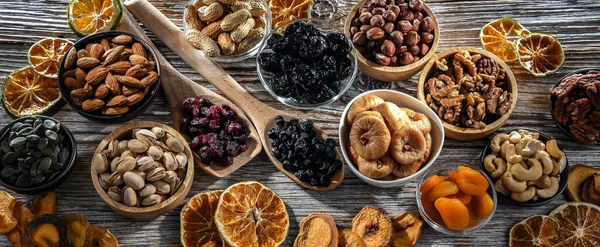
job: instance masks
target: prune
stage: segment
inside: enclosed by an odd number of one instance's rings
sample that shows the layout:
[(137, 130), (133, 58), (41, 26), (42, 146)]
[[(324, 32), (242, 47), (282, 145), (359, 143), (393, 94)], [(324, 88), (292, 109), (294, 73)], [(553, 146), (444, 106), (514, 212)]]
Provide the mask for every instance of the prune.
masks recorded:
[(300, 47), (299, 54), (302, 58), (307, 59), (313, 59), (316, 57), (318, 57), (324, 53), (328, 46), (326, 39), (320, 36), (306, 36), (297, 41), (300, 43)]
[(277, 44), (283, 40), (283, 36), (279, 34), (276, 33), (269, 37), (269, 39), (267, 41), (267, 46), (271, 48), (272, 48)]
[(346, 57), (348, 53), (350, 53), (353, 47), (349, 40), (344, 34), (338, 33), (329, 33), (327, 36), (327, 40), (329, 44), (330, 53), (334, 56)]
[(319, 68), (320, 75), (323, 80), (330, 79), (335, 79), (337, 75), (337, 66), (338, 62), (336, 60), (333, 56), (325, 55), (324, 55), (321, 60), (317, 61), (317, 64), (316, 64)]
[(265, 71), (275, 73), (281, 72), (281, 67), (280, 65), (282, 57), (280, 54), (276, 53), (263, 53), (259, 55), (258, 62), (259, 64)]

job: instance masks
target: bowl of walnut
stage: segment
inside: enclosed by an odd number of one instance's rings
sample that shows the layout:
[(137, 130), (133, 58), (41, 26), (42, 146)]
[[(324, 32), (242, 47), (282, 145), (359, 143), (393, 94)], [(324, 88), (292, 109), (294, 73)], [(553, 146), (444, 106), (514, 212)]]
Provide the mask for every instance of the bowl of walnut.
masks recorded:
[(425, 66), (419, 78), (417, 95), (418, 99), (425, 103), (436, 112), (443, 122), (446, 135), (452, 139), (465, 141), (480, 139), (489, 136), (504, 125), (514, 110), (517, 100), (517, 84), (514, 75), (508, 66), (500, 58), (489, 52), (480, 49), (467, 47), (459, 47), (446, 50), (433, 57)]
[(372, 78), (383, 81), (396, 81), (408, 79), (419, 72), (423, 67), (434, 55), (437, 48), (440, 34), (436, 17), (429, 7), (421, 0), (361, 0), (350, 12), (346, 20), (344, 29), (345, 33), (352, 41), (357, 51), (358, 66), (361, 72)]

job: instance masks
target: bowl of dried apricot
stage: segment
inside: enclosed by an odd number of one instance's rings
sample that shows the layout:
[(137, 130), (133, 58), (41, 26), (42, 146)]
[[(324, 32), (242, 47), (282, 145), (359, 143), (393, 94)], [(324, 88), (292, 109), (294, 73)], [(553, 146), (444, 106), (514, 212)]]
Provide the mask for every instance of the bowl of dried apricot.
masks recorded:
[(434, 167), (426, 171), (419, 181), (416, 192), (417, 204), (421, 215), (426, 222), (434, 229), (439, 232), (450, 235), (465, 235), (472, 234), (473, 231), (481, 228), (490, 221), (496, 209), (497, 203), (497, 199), (496, 192), (491, 179), (480, 169), (474, 166), (459, 162), (448, 162), (443, 164), (438, 164)]

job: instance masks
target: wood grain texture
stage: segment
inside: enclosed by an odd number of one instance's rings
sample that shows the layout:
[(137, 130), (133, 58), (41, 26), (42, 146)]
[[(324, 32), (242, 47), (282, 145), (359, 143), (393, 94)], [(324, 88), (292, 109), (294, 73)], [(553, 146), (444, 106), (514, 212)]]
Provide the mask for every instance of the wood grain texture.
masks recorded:
[[(600, 1), (513, 0), (509, 1), (427, 1), (438, 19), (441, 31), (438, 52), (457, 46), (480, 47), (478, 35), (481, 27), (489, 21), (505, 16), (515, 17), (531, 31), (548, 33), (557, 36), (564, 46), (566, 61), (561, 70), (545, 78), (537, 78), (530, 75), (515, 62), (509, 64), (519, 84), (519, 99), (515, 110), (502, 130), (524, 127), (537, 129), (557, 138), (566, 151), (571, 165), (583, 163), (600, 168), (600, 146), (590, 147), (570, 141), (554, 124), (549, 113), (549, 95), (552, 87), (561, 76), (573, 70), (586, 67), (600, 67), (598, 56), (600, 52)], [(335, 190), (323, 192), (303, 189), (275, 168), (264, 153), (225, 179), (216, 179), (198, 170), (188, 199), (193, 195), (207, 189), (222, 189), (238, 181), (257, 180), (272, 188), (283, 198), (289, 208), (291, 228), (284, 246), (291, 246), (298, 231), (298, 222), (312, 211), (324, 212), (333, 216), (339, 227), (349, 227), (353, 216), (365, 205), (377, 206), (394, 215), (406, 210), (417, 211), (415, 197), (415, 181), (400, 189), (383, 189), (368, 185), (347, 170), (343, 184)], [(70, 128), (79, 144), (78, 158), (72, 175), (58, 190), (57, 214), (61, 216), (69, 212), (85, 214), (93, 225), (110, 228), (122, 246), (179, 246), (179, 207), (152, 221), (130, 220), (112, 211), (95, 193), (89, 172), (90, 161), (96, 147), (107, 134), (120, 126), (89, 122), (66, 106), (54, 116)], [(78, 38), (71, 33), (66, 24), (66, 12), (67, 0), (21, 1), (0, 0), (0, 78), (8, 75), (12, 70), (26, 66), (28, 49), (35, 41), (48, 36), (62, 36), (74, 41)], [(256, 98), (276, 108), (316, 122), (330, 136), (337, 137), (339, 119), (346, 102), (367, 88), (390, 88), (415, 96), (418, 75), (408, 80), (392, 84), (378, 82), (360, 75), (353, 86), (339, 102), (311, 111), (300, 111), (280, 104), (266, 92), (256, 76), (255, 60), (249, 59), (238, 63), (220, 65)], [(507, 246), (508, 232), (513, 224), (531, 215), (545, 214), (566, 200), (566, 196), (540, 207), (522, 208), (500, 203), (492, 220), (485, 228), (466, 237), (445, 236), (426, 226), (418, 243), (419, 246)], [(475, 164), (487, 140), (464, 142), (446, 140), (444, 148), (436, 163), (458, 160)], [(212, 90), (216, 90), (150, 33), (152, 40), (170, 63), (187, 77)], [(170, 108), (162, 92), (147, 111), (135, 121), (153, 121), (171, 124)], [(152, 3), (181, 27), (185, 0), (169, 1), (152, 0)], [(333, 0), (338, 10), (336, 23), (342, 28), (345, 16), (358, 0)], [(0, 126), (6, 125), (11, 119), (2, 111), (0, 115)], [(0, 246), (11, 246), (5, 236), (0, 236)], [(17, 199), (26, 200), (32, 198), (16, 194)]]

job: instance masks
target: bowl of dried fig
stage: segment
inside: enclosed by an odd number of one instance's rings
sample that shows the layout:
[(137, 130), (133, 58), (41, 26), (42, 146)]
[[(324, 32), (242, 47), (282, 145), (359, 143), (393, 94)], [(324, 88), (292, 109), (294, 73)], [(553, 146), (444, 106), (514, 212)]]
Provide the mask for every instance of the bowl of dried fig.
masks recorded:
[(143, 40), (132, 34), (119, 31), (109, 31), (93, 34), (85, 37), (76, 42), (63, 58), (59, 68), (58, 84), (63, 100), (80, 115), (92, 121), (119, 123), (131, 120), (143, 113), (151, 104), (159, 89), (160, 79), (160, 68), (155, 51)]
[(349, 13), (345, 23), (344, 32), (352, 41), (357, 51), (358, 66), (361, 72), (375, 79), (385, 81), (398, 81), (408, 79), (420, 71), (423, 67), (434, 55), (438, 45), (440, 34), (437, 19), (429, 7), (421, 0), (396, 1), (392, 0), (361, 0)]
[(419, 100), (427, 105), (440, 116), (447, 136), (452, 139), (464, 141), (469, 140), (475, 140), (487, 137), (503, 126), (509, 118), (515, 107), (517, 100), (517, 85), (515, 77), (509, 67), (500, 58), (489, 52), (480, 49), (468, 47), (459, 47), (446, 50), (433, 57), (424, 67), (419, 78), (417, 89), (417, 96)]

